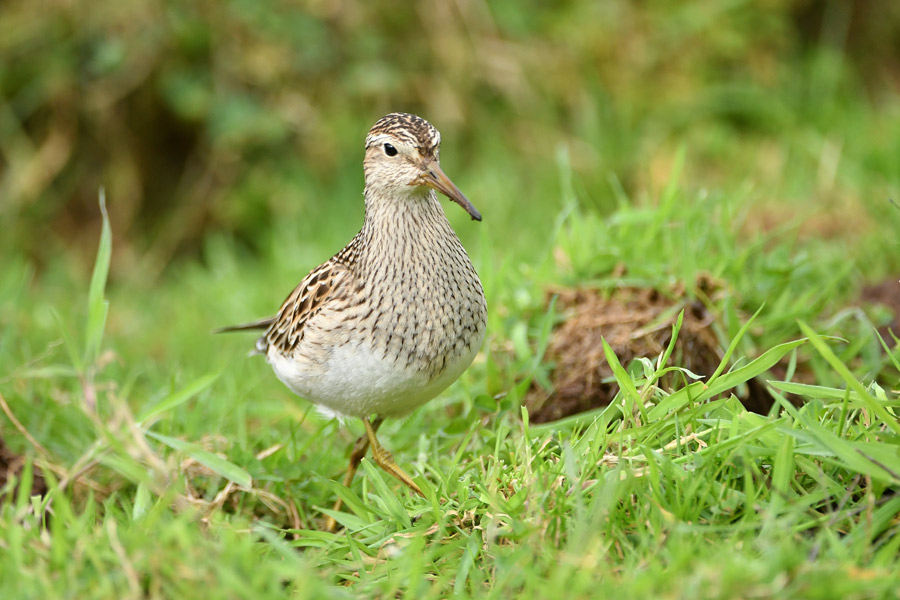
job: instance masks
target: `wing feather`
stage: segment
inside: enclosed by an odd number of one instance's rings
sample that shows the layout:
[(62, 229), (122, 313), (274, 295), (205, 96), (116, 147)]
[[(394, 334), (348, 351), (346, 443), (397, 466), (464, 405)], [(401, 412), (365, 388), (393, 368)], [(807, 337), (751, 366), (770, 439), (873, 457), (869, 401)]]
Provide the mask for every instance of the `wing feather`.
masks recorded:
[(303, 338), (305, 324), (331, 301), (341, 296), (340, 291), (352, 275), (345, 265), (333, 259), (312, 270), (291, 293), (284, 302), (262, 339), (269, 346), (276, 346), (281, 352), (286, 354), (292, 351)]

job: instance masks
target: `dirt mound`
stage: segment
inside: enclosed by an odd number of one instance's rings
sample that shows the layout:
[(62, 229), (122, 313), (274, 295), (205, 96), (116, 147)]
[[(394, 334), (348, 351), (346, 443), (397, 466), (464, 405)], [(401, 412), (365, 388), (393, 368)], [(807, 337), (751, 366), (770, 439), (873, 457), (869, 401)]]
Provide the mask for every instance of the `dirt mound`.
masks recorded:
[[(722, 351), (711, 327), (714, 319), (701, 301), (687, 298), (684, 288), (673, 288), (664, 292), (656, 289), (632, 287), (621, 287), (610, 290), (601, 290), (584, 288), (548, 290), (548, 299), (557, 296), (556, 310), (565, 316), (565, 321), (552, 332), (545, 359), (554, 366), (551, 376), (553, 388), (548, 391), (534, 383), (525, 400), (533, 422), (546, 422), (609, 404), (619, 389), (603, 353), (601, 337), (606, 339), (624, 366), (640, 356), (654, 359), (664, 351), (671, 339), (672, 327), (680, 311), (684, 308), (684, 318), (671, 361), (700, 375), (710, 376), (721, 361)], [(709, 298), (721, 289), (721, 285), (708, 277), (701, 277), (695, 284), (696, 296)]]

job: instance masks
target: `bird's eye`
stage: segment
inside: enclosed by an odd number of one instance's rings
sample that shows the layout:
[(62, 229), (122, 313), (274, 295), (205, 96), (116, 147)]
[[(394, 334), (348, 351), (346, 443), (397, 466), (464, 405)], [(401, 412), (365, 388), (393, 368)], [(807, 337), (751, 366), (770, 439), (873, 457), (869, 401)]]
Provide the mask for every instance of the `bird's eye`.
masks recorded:
[(385, 143), (384, 146), (384, 150), (386, 155), (389, 156), (396, 156), (398, 153), (397, 149), (392, 145), (389, 143)]

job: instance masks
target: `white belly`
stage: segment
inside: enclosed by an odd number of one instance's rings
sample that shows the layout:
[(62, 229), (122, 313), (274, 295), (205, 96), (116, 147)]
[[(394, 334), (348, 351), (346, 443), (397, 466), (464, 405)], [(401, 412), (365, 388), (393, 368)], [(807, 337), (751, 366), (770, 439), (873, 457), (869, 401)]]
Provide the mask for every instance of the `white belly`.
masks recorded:
[(361, 417), (377, 414), (385, 416), (400, 416), (408, 413), (436, 396), (460, 376), (472, 362), (480, 344), (479, 340), (468, 352), (448, 362), (443, 372), (433, 378), (426, 372), (410, 368), (390, 358), (383, 358), (382, 353), (373, 352), (370, 347), (362, 344), (338, 346), (331, 351), (325, 363), (313, 363), (297, 356), (287, 357), (270, 347), (266, 357), (279, 379), (295, 393), (317, 405), (324, 414), (339, 417), (348, 416)]

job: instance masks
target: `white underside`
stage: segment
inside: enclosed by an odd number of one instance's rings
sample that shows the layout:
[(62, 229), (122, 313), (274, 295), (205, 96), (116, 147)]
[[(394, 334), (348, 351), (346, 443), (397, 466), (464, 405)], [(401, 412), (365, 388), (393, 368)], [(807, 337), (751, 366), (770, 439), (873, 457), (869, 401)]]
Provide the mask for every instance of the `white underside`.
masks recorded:
[(334, 347), (325, 364), (310, 363), (299, 357), (286, 357), (270, 346), (267, 358), (278, 378), (295, 393), (317, 405), (322, 414), (332, 417), (361, 417), (377, 414), (384, 416), (402, 416), (435, 397), (461, 375), (472, 362), (480, 344), (475, 344), (472, 351), (449, 363), (443, 373), (431, 380), (426, 373), (404, 367), (375, 353), (365, 344)]

